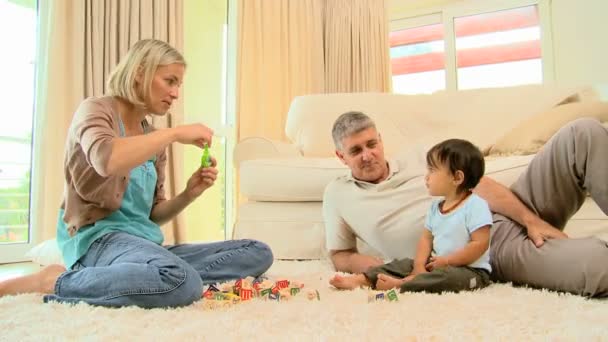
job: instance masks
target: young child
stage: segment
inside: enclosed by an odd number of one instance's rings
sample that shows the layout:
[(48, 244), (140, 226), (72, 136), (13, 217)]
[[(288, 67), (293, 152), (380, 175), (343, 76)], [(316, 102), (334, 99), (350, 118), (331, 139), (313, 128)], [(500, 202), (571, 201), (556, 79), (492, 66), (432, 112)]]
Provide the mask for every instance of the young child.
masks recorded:
[(489, 274), (491, 270), (488, 251), (492, 218), (487, 202), (471, 191), (479, 182), (484, 173), (484, 159), (480, 150), (468, 141), (457, 139), (450, 139), (436, 145), (427, 152), (427, 174), (425, 179), (427, 187), (431, 196), (442, 196), (443, 198), (433, 202), (426, 216), (425, 229), (419, 240), (414, 260), (408, 258), (394, 261), (378, 267), (371, 268), (367, 272), (350, 276), (335, 275), (329, 283), (339, 289), (351, 289), (360, 286), (370, 286), (379, 290), (400, 288), (400, 292), (413, 291), (424, 291), (434, 293), (447, 291), (454, 292), (484, 288), (490, 283)]

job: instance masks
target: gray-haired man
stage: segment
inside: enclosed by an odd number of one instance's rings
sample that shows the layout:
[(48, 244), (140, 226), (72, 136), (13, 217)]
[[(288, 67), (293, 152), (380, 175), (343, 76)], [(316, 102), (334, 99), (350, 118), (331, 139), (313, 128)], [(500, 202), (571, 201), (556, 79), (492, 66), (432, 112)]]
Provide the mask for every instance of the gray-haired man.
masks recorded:
[[(582, 204), (588, 191), (604, 213), (608, 214), (608, 130), (597, 121), (590, 119), (579, 119), (565, 126), (544, 146), (510, 190), (485, 176), (474, 191), (488, 202), (494, 214), (491, 247), (491, 262), (494, 279), (594, 297), (608, 297), (608, 243), (596, 238), (569, 239), (561, 230)], [(425, 212), (432, 199), (419, 188), (425, 186), (418, 176), (423, 175), (426, 167), (420, 158), (411, 155), (389, 160), (385, 159), (382, 141), (373, 121), (364, 113), (351, 112), (341, 115), (335, 122), (332, 132), (338, 158), (351, 169), (351, 173), (332, 181), (325, 190), (323, 205), (327, 246), (336, 270), (359, 273), (384, 262), (380, 259), (359, 253), (356, 247), (357, 237), (388, 257), (397, 259), (414, 256), (415, 248), (412, 244), (423, 229), (423, 217), (404, 214), (408, 212)]]

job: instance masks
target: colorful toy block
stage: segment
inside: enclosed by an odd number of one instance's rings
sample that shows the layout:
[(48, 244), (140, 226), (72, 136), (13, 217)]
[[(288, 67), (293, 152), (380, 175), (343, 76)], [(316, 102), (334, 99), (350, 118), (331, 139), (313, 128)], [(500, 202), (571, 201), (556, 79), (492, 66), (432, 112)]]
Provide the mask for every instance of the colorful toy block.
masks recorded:
[(289, 285), (289, 281), (287, 280), (280, 280), (276, 282), (276, 286), (280, 288), (280, 289), (285, 288), (287, 288)]
[(239, 297), (240, 295), (241, 300), (246, 301), (244, 300), (249, 300), (253, 297), (253, 293), (252, 289), (246, 289), (242, 288), (239, 292)]

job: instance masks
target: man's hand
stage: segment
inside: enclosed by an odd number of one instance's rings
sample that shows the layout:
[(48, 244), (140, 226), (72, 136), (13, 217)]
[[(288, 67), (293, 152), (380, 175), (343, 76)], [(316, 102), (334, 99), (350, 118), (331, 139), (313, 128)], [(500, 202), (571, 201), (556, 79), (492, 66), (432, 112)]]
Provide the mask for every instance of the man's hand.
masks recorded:
[(492, 211), (513, 219), (516, 222), (527, 228), (527, 234), (536, 247), (541, 247), (545, 240), (554, 238), (556, 239), (569, 238), (566, 234), (560, 231), (537, 216), (521, 202), (519, 198), (512, 193), (510, 189), (488, 177), (483, 177), (478, 185), (473, 191), (487, 201)]
[(211, 166), (207, 168), (199, 168), (194, 172), (187, 182), (186, 188), (183, 192), (169, 200), (160, 202), (152, 208), (150, 215), (150, 219), (157, 224), (161, 225), (172, 219), (191, 203), (207, 189), (213, 185), (217, 177), (216, 161), (212, 156), (211, 161)]
[(430, 257), (430, 262), (426, 264), (426, 268), (428, 271), (432, 271), (436, 269), (449, 266), (448, 258), (444, 256), (433, 256), (435, 257)]
[(533, 242), (536, 247), (541, 247), (546, 239), (566, 239), (569, 237), (565, 233), (559, 230), (536, 216), (532, 221), (526, 224), (527, 234), (530, 240)]

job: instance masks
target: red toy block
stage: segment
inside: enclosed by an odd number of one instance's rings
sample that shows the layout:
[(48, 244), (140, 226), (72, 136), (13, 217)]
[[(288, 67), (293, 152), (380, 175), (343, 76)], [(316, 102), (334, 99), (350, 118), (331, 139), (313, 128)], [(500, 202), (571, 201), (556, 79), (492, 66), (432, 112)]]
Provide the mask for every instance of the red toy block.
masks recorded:
[(250, 300), (253, 296), (253, 290), (251, 289), (240, 289), (239, 294), (241, 300)]
[(287, 280), (280, 280), (276, 282), (276, 286), (280, 288), (280, 289), (285, 288), (287, 288), (289, 285), (289, 281)]

